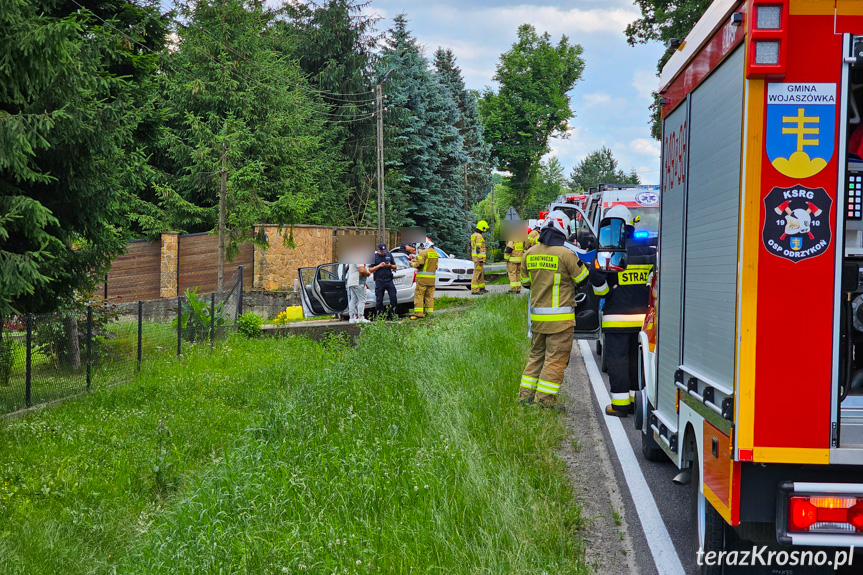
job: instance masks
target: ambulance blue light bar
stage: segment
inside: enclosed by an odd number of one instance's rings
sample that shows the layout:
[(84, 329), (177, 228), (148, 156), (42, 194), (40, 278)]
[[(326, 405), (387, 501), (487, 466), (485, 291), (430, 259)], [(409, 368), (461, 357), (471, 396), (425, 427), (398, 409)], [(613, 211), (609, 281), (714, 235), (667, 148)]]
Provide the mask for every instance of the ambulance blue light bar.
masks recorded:
[(650, 232), (646, 231), (636, 231), (638, 232), (634, 232), (634, 238), (638, 239), (642, 239), (650, 237)]

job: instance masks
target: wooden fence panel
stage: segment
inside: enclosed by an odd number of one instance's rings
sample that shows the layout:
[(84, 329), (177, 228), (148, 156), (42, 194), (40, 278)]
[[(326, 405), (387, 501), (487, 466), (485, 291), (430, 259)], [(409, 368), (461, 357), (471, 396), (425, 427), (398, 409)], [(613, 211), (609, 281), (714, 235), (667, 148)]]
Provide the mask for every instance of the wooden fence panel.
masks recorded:
[[(114, 260), (109, 271), (107, 282), (108, 286), (107, 295), (111, 298), (119, 297), (123, 300), (130, 301), (158, 299), (160, 295), (161, 250), (159, 242), (149, 242), (145, 240), (137, 240), (128, 244), (127, 252)], [(104, 294), (104, 286), (100, 286), (96, 294), (100, 296)]]
[[(217, 290), (218, 262), (218, 236), (206, 233), (182, 235), (179, 236), (178, 290), (182, 293), (189, 289), (199, 288), (198, 293), (208, 293)], [(246, 242), (240, 246), (239, 251), (231, 261), (225, 263), (224, 276), (226, 282), (234, 273), (241, 264), (244, 268), (244, 289), (252, 289), (251, 279), (253, 275), (254, 250), (252, 242)]]

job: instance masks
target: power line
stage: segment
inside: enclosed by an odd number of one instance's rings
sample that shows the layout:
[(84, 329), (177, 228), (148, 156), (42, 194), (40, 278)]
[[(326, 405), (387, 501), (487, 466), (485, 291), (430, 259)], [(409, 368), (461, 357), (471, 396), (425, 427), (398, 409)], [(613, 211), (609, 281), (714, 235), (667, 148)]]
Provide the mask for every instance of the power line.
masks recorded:
[[(325, 117), (321, 120), (307, 117), (308, 120), (334, 124), (343, 124), (368, 119), (374, 112), (364, 114), (355, 118), (344, 118), (342, 114), (336, 113), (326, 110), (316, 110), (304, 107), (304, 111)], [(160, 56), (157, 52), (128, 35), (112, 23), (99, 16), (75, 0), (70, 1), (106, 25), (116, 30), (119, 34), (145, 51)], [(224, 48), (240, 57), (249, 64), (269, 75), (265, 70), (250, 60), (243, 54), (237, 52), (223, 42), (209, 34), (202, 28), (198, 28), (202, 33), (218, 43)], [(262, 87), (281, 93), (278, 88), (242, 74), (237, 70), (228, 68), (228, 72), (244, 80), (250, 85), (254, 83)], [(297, 85), (293, 89), (298, 91), (303, 90), (311, 92), (316, 90), (303, 86)], [(206, 57), (215, 64), (220, 64), (219, 60), (210, 54), (205, 52)], [(352, 101), (349, 103), (359, 105), (370, 104), (374, 101)], [(194, 79), (210, 86), (214, 83), (193, 76)], [(173, 23), (186, 29), (190, 28), (177, 21), (172, 19)], [(170, 66), (170, 60), (164, 62), (176, 73), (177, 69)], [(148, 16), (152, 22), (155, 18)], [(334, 106), (337, 108), (346, 106)], [(319, 91), (315, 92), (324, 93)]]

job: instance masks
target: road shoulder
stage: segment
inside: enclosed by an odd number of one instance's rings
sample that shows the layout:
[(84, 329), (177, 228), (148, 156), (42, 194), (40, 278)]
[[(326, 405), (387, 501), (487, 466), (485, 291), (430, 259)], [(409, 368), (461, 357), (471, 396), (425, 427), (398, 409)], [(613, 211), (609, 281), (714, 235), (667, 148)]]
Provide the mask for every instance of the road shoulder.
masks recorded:
[(586, 562), (596, 573), (641, 575), (636, 562), (634, 548), (627, 524), (625, 505), (597, 416), (594, 407), (588, 376), (578, 347), (574, 346), (563, 384), (563, 399), (567, 408), (566, 419), (567, 434), (560, 450), (560, 455), (567, 465), (576, 498), (582, 506), (581, 515), (585, 522), (581, 535), (585, 542)]

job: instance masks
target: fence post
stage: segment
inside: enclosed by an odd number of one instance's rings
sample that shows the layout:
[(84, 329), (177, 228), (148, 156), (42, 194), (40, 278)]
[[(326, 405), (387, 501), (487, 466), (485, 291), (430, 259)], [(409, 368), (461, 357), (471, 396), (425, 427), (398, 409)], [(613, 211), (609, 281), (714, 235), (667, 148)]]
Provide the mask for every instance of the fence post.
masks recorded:
[(211, 349), (213, 348), (215, 333), (215, 292), (211, 292), (210, 313), (210, 341)]
[(87, 307), (87, 321), (86, 344), (87, 357), (86, 376), (86, 386), (89, 391), (91, 383), (92, 346), (92, 308), (89, 304)]
[(26, 335), (25, 376), (26, 385), (25, 386), (25, 406), (30, 408), (31, 402), (31, 390), (32, 368), (32, 338), (33, 314), (28, 313), (25, 317)]
[(141, 368), (142, 356), (142, 321), (143, 303), (140, 299), (138, 302), (138, 321), (137, 344), (137, 372), (140, 372)]
[(178, 358), (181, 354), (182, 348), (181, 349), (182, 327), (182, 321), (181, 300), (181, 296), (178, 295), (177, 298), (177, 354)]
[(238, 318), (243, 312), (243, 301), (244, 273), (244, 269), (241, 264), (238, 268), (239, 277), (238, 280), (238, 303), (236, 309)]

